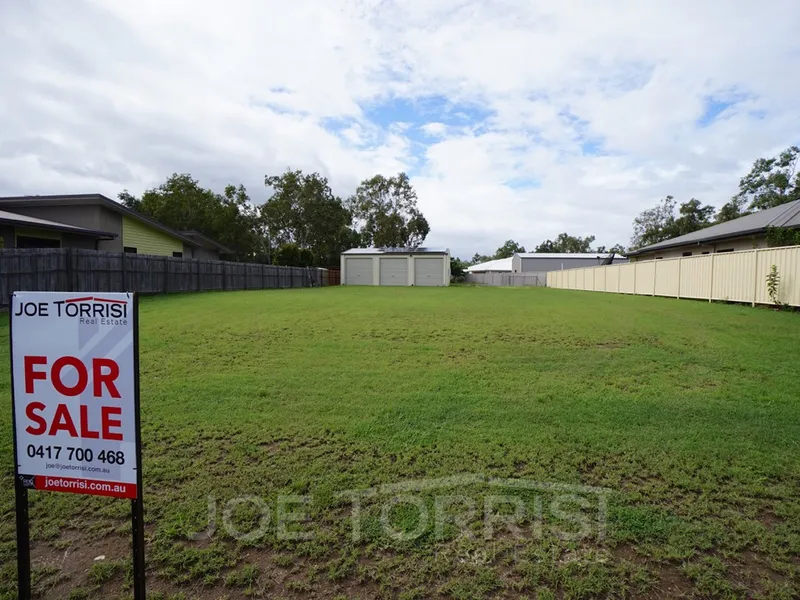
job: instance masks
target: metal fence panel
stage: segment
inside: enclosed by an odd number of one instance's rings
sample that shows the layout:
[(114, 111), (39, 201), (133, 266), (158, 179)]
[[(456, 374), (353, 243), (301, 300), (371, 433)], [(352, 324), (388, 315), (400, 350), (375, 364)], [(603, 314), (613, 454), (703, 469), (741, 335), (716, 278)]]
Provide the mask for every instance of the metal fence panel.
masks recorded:
[(641, 261), (628, 264), (590, 267), (547, 273), (547, 286), (564, 289), (579, 289), (647, 295), (766, 304), (772, 303), (766, 288), (766, 279), (772, 265), (776, 266), (780, 279), (778, 301), (793, 306), (800, 306), (800, 246), (758, 249), (648, 261)]

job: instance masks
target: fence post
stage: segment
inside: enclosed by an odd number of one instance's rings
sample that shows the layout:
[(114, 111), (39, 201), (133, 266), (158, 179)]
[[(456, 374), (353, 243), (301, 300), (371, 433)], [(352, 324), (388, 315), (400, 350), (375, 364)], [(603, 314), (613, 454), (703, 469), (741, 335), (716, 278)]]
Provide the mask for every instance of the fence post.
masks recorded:
[(636, 288), (637, 270), (638, 272), (637, 264), (639, 263), (635, 262), (634, 262), (633, 283), (633, 288), (632, 293), (633, 295), (637, 295)]
[(715, 258), (716, 252), (711, 253), (711, 273), (710, 282), (709, 303), (713, 302), (713, 294), (714, 272)]
[(261, 282), (261, 288), (259, 289), (265, 289), (265, 265), (261, 264), (260, 266)]
[(756, 249), (754, 252), (754, 279), (753, 294), (753, 298), (751, 306), (755, 308), (757, 296), (758, 282), (758, 267), (759, 253), (760, 249)]
[(678, 257), (678, 269), (677, 292), (677, 296), (676, 294), (677, 299), (680, 299), (681, 284), (682, 262), (682, 257)]
[(223, 291), (227, 291), (227, 261), (223, 261), (222, 268), (223, 272), (222, 273), (222, 283)]
[(168, 293), (168, 259), (165, 255), (163, 262), (164, 283), (163, 286), (163, 293), (166, 294)]
[(657, 270), (657, 266), (658, 262), (656, 261), (654, 264), (654, 271), (653, 286), (653, 290), (652, 295), (654, 298), (655, 294), (657, 278), (656, 276)]

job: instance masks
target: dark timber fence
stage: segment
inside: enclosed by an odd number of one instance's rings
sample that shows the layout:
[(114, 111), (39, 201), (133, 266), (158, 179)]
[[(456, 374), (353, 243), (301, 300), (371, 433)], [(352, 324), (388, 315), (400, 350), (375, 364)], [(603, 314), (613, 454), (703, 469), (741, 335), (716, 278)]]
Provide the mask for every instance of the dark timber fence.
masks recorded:
[(326, 269), (280, 266), (222, 261), (107, 252), (70, 248), (55, 249), (0, 249), (0, 307), (9, 307), (11, 292), (18, 291), (115, 292), (134, 291), (144, 294), (309, 287), (329, 285), (331, 280)]

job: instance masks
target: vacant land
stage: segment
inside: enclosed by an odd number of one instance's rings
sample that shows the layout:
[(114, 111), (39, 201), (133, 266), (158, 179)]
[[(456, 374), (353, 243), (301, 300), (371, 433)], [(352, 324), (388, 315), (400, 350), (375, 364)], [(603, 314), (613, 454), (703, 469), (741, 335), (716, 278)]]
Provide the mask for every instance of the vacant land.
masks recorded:
[[(141, 363), (148, 582), (151, 598), (601, 598), (793, 598), (800, 590), (800, 315), (748, 307), (558, 290), (461, 287), (446, 289), (339, 288), (206, 294), (144, 299), (141, 308)], [(122, 501), (34, 491), (31, 510), (36, 590), (45, 598), (130, 598), (128, 503)], [(5, 404), (0, 416), (0, 598), (15, 598), (14, 540), (8, 348), (0, 349), (0, 385)], [(209, 530), (209, 505), (216, 506), (216, 530)], [(356, 500), (340, 491), (370, 489)], [(7, 321), (2, 321), (0, 339), (7, 339)], [(287, 512), (304, 520), (288, 523)]]

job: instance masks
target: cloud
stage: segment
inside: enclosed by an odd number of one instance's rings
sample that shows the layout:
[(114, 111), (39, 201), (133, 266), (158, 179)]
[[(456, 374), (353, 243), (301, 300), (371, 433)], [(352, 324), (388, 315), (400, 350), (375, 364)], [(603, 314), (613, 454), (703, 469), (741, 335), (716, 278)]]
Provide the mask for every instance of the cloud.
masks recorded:
[(760, 5), (744, 0), (563, 1), (383, 0), (233, 2), (142, 0), (133, 4), (80, 0), (67, 4), (36, 1), (4, 4), (0, 25), (0, 145), (0, 193), (100, 192), (113, 196), (125, 188), (137, 193), (164, 180), (171, 172), (188, 172), (217, 190), (229, 182), (245, 183), (256, 202), (265, 199), (263, 176), (291, 167), (318, 171), (329, 177), (337, 193), (347, 196), (363, 177), (408, 170), (432, 228), (428, 244), (449, 246), (461, 256), (490, 252), (510, 237), (529, 247), (563, 232), (596, 236), (599, 244), (627, 242), (633, 217), (669, 193), (682, 200), (693, 196), (718, 206), (728, 199), (753, 160), (798, 142), (800, 84), (792, 76), (800, 60), (793, 1), (775, 0)]

